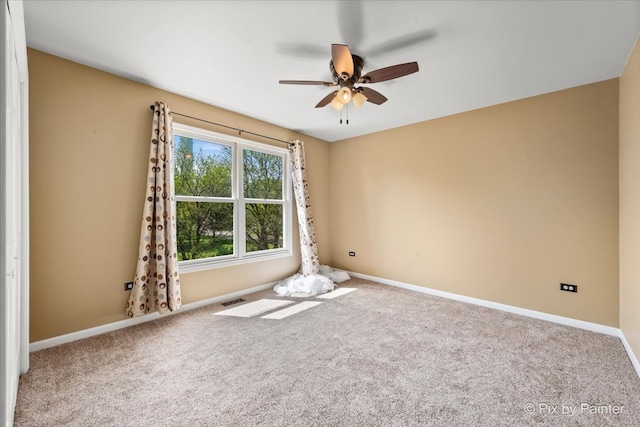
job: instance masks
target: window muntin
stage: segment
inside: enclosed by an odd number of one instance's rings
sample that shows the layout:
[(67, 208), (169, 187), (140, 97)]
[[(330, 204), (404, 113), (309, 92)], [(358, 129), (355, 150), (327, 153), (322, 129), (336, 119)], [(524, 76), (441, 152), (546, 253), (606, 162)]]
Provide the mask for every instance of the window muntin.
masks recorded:
[(291, 219), (290, 178), (287, 168), (289, 155), (287, 150), (208, 131), (180, 124), (174, 123), (175, 185), (176, 194), (178, 255), (181, 271), (186, 272), (261, 259), (291, 255)]

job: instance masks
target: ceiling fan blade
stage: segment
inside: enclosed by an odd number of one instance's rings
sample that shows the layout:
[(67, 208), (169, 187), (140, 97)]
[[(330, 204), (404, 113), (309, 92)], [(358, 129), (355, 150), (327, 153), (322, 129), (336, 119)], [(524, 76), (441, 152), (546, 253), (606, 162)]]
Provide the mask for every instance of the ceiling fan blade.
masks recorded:
[(318, 81), (300, 80), (279, 80), (280, 85), (281, 84), (303, 85), (315, 85), (332, 86), (336, 86), (335, 82)]
[(405, 76), (419, 71), (418, 62), (412, 62), (410, 63), (400, 64), (376, 70), (366, 74), (360, 78), (359, 83), (377, 83)]
[(367, 101), (373, 103), (377, 105), (379, 105), (387, 101), (386, 97), (380, 93), (370, 88), (366, 87), (362, 87), (358, 89), (361, 91), (363, 95), (367, 97)]
[(288, 42), (278, 42), (275, 47), (278, 52), (286, 55), (298, 57), (315, 58), (326, 58), (327, 52), (325, 47), (318, 46), (304, 43)]
[(333, 65), (337, 74), (341, 76), (345, 80), (349, 78), (353, 75), (354, 69), (353, 58), (349, 48), (347, 45), (333, 44), (331, 46), (332, 59)]
[(394, 38), (379, 44), (367, 50), (367, 55), (374, 56), (381, 54), (402, 49), (428, 40), (437, 36), (437, 31), (430, 29), (412, 33)]
[(341, 1), (337, 2), (337, 15), (339, 28), (342, 41), (349, 45), (357, 51), (364, 37), (363, 28), (363, 7), (362, 2), (358, 0), (359, 1)]
[(338, 91), (334, 91), (322, 99), (315, 107), (316, 108), (320, 108), (325, 106), (329, 104), (333, 99), (337, 95)]

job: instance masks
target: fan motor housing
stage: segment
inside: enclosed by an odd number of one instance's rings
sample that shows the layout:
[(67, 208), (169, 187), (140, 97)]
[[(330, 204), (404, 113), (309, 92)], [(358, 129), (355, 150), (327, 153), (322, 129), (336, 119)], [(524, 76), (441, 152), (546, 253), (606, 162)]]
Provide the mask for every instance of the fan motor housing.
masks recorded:
[(349, 79), (345, 80), (336, 72), (332, 59), (330, 62), (329, 67), (333, 77), (334, 82), (339, 84), (342, 86), (344, 85), (351, 86), (357, 82), (360, 79), (362, 70), (364, 65), (364, 59), (357, 55), (352, 55), (354, 70), (353, 75)]

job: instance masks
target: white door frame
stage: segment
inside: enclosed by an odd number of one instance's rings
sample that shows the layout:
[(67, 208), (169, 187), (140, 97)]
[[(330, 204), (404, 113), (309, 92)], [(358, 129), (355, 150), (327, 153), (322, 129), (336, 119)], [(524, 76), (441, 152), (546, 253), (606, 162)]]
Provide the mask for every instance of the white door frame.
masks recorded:
[(22, 141), (21, 148), (20, 181), (21, 209), (21, 252), (20, 256), (21, 262), (21, 305), (20, 309), (21, 315), (20, 323), (21, 327), (21, 360), (20, 367), (23, 374), (27, 372), (29, 367), (29, 275), (30, 264), (29, 259), (30, 243), (29, 230), (29, 114), (29, 87), (27, 53), (26, 35), (24, 23), (23, 0), (9, 0), (9, 5), (11, 12), (16, 57), (19, 72), (21, 116), (21, 135)]

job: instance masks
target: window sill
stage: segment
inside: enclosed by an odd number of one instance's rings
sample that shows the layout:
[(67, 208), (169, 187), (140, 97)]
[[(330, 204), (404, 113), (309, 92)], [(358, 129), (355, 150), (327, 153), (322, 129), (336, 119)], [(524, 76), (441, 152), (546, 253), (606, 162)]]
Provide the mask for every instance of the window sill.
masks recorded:
[(245, 255), (243, 258), (233, 257), (215, 260), (209, 259), (182, 261), (178, 262), (178, 266), (180, 274), (214, 269), (263, 261), (278, 259), (292, 256), (292, 251), (283, 248), (282, 250), (272, 251), (265, 253)]

